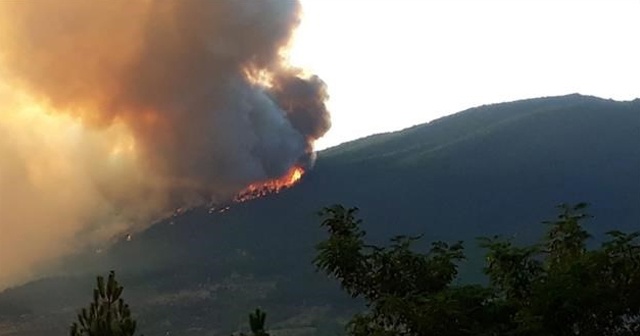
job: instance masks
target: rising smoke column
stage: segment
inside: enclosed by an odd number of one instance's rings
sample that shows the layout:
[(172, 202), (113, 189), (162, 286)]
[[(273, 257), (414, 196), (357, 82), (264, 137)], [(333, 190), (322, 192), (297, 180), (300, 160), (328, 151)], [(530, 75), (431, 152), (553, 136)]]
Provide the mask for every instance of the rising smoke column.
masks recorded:
[[(11, 274), (0, 274), (0, 283), (28, 275), (28, 268), (44, 260), (42, 256), (54, 256), (69, 252), (77, 244), (99, 240), (133, 225), (139, 226), (175, 207), (225, 200), (253, 182), (277, 178), (294, 165), (309, 166), (313, 158), (313, 142), (330, 128), (329, 116), (324, 103), (327, 98), (326, 85), (316, 76), (307, 76), (286, 63), (284, 53), (301, 16), (298, 1), (267, 0), (263, 1), (121, 1), (89, 2), (0, 2), (0, 131), (7, 135), (0, 139), (0, 267)], [(14, 242), (23, 240), (34, 242), (27, 249)], [(49, 239), (41, 239), (49, 231)]]

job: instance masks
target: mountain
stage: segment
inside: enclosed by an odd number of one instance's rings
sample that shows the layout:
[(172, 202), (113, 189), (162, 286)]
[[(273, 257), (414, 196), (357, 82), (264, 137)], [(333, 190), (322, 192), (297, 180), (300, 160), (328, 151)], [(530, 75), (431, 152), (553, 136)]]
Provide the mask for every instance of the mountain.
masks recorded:
[(199, 335), (224, 335), (245, 325), (246, 313), (258, 305), (268, 311), (268, 324), (279, 331), (278, 335), (336, 334), (347, 316), (362, 307), (339, 291), (338, 284), (313, 271), (314, 245), (324, 238), (316, 211), (334, 203), (360, 207), (364, 227), (373, 242), (380, 243), (397, 234), (423, 234), (424, 245), (433, 240), (464, 241), (470, 260), (462, 265), (462, 281), (483, 281), (479, 276), (482, 253), (475, 244), (476, 236), (508, 235), (517, 240), (530, 241), (543, 231), (542, 221), (553, 218), (557, 203), (591, 202), (589, 229), (598, 236), (611, 229), (630, 231), (640, 229), (640, 100), (620, 102), (575, 94), (482, 106), (401, 131), (371, 136), (319, 152), (317, 164), (297, 186), (274, 195), (231, 206), (222, 213), (205, 208), (192, 209), (162, 221), (129, 239), (123, 239), (101, 253), (91, 251), (66, 259), (59, 273), (0, 293), (0, 335), (41, 335), (64, 331), (74, 317), (76, 309), (89, 303), (94, 276), (115, 268), (144, 334)]

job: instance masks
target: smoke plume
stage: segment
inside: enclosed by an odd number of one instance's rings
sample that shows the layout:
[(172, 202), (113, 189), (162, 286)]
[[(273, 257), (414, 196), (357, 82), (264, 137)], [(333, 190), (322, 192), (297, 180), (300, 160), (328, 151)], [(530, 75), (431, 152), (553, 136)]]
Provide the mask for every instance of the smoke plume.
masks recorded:
[(251, 183), (280, 177), (294, 165), (309, 166), (313, 159), (313, 143), (331, 127), (325, 106), (326, 86), (317, 76), (310, 76), (286, 63), (286, 53), (291, 36), (301, 17), (298, 1), (267, 0), (259, 1), (121, 1), (81, 1), (0, 2), (0, 226), (0, 287), (32, 276), (33, 269), (79, 247), (105, 240), (115, 233), (141, 227), (176, 207), (226, 200)]

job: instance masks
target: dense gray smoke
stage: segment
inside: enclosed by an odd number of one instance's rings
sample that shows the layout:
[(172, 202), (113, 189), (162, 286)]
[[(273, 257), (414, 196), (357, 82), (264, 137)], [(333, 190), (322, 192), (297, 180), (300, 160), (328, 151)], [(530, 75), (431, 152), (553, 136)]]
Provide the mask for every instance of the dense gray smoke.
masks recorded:
[[(27, 273), (25, 266), (42, 261), (42, 255), (53, 256), (69, 251), (56, 247), (78, 239), (95, 240), (150, 219), (176, 207), (228, 199), (251, 183), (277, 178), (294, 166), (308, 166), (313, 158), (313, 143), (331, 127), (326, 107), (326, 85), (316, 76), (309, 76), (287, 64), (284, 57), (292, 34), (300, 19), (300, 6), (297, 1), (275, 0), (251, 1), (125, 1), (116, 1), (9, 1), (0, 3), (0, 114), (0, 129), (7, 135), (0, 142), (0, 231), (0, 266), (24, 277)], [(48, 231), (58, 231), (34, 251), (14, 246), (6, 237), (21, 237), (31, 240)], [(65, 202), (50, 200), (66, 190), (75, 191)], [(28, 211), (41, 214), (31, 220)], [(15, 247), (17, 252), (4, 254)], [(35, 196), (41, 203), (32, 203)]]

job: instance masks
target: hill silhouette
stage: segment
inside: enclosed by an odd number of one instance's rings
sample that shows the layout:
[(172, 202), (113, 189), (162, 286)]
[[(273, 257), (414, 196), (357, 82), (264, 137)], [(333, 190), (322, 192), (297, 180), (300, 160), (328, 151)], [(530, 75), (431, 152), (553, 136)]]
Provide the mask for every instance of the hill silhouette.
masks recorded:
[(336, 203), (360, 207), (368, 237), (381, 242), (396, 234), (423, 234), (425, 242), (436, 240), (464, 240), (470, 260), (463, 266), (462, 281), (479, 280), (481, 252), (476, 246), (475, 237), (499, 234), (513, 236), (516, 240), (531, 241), (545, 229), (539, 222), (555, 216), (554, 206), (559, 203), (589, 202), (592, 216), (589, 231), (601, 234), (612, 229), (637, 230), (640, 224), (640, 100), (620, 102), (575, 94), (482, 106), (397, 132), (375, 135), (319, 152), (316, 168), (309, 171), (298, 185), (275, 195), (234, 205), (222, 213), (206, 208), (196, 208), (163, 220), (129, 240), (125, 237), (101, 253), (89, 251), (64, 261), (61, 274), (4, 291), (0, 296), (0, 331), (4, 322), (22, 335), (41, 335), (66, 328), (74, 316), (74, 310), (88, 301), (93, 277), (110, 269), (116, 269), (144, 334), (200, 334), (207, 329), (227, 333), (244, 324), (245, 312), (259, 304), (269, 312), (274, 328), (312, 334), (330, 333), (340, 328), (341, 318), (357, 307), (334, 284), (315, 272), (310, 262), (315, 252), (313, 246), (325, 236), (318, 226), (317, 211), (324, 206)]

